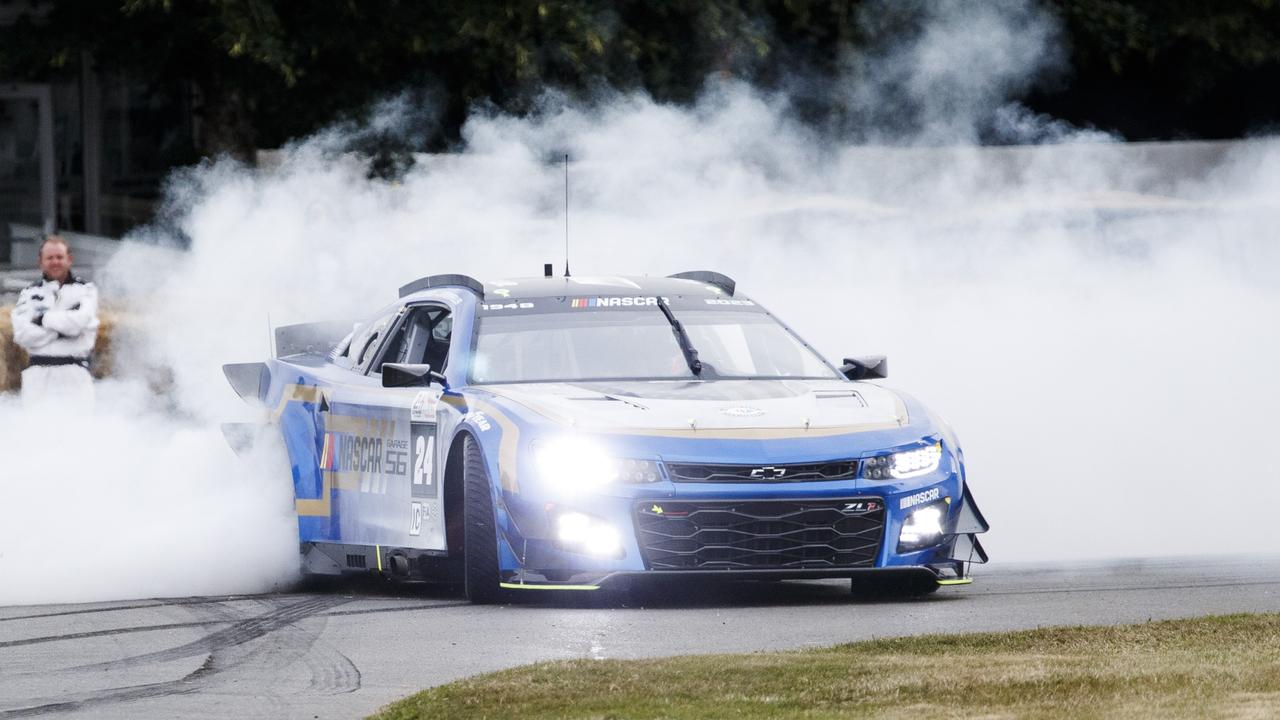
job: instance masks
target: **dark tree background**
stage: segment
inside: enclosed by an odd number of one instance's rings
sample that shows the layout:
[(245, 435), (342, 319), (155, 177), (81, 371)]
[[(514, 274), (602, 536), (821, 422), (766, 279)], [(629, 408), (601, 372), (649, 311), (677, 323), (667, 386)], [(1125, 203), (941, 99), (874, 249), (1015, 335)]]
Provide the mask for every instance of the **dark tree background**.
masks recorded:
[[(272, 147), (335, 122), (357, 117), (375, 100), (406, 91), (428, 109), (414, 143), (421, 149), (445, 149), (455, 143), (468, 110), (482, 103), (514, 113), (530, 112), (546, 87), (591, 98), (601, 89), (644, 90), (660, 101), (688, 102), (711, 74), (738, 77), (768, 87), (804, 77), (812, 97), (823, 98), (822, 84), (835, 79), (842, 54), (866, 42), (858, 17), (871, 0), (561, 0), (557, 2), (495, 2), (491, 0), (126, 0), (122, 1), (60, 0), (36, 4), (12, 26), (0, 29), (0, 79), (39, 80), (70, 71), (84, 49), (102, 66), (122, 70), (158, 88), (184, 84), (194, 90), (203, 127), (199, 152), (248, 155), (254, 147)], [(1276, 130), (1280, 107), (1280, 2), (1269, 0), (1046, 0), (1045, 7), (1060, 17), (1069, 45), (1070, 72), (1021, 99), (1030, 109), (1134, 139), (1221, 138)], [(841, 109), (836, 100), (808, 108), (817, 116), (839, 115)]]

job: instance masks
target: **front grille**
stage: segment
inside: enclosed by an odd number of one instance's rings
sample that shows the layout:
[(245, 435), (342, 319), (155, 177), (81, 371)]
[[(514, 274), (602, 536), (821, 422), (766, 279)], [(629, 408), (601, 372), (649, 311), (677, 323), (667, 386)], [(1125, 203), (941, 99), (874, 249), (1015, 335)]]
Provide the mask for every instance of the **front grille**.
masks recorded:
[(800, 482), (855, 479), (857, 474), (857, 460), (837, 460), (814, 463), (759, 465), (740, 465), (667, 463), (666, 467), (673, 482), (734, 483), (770, 482)]
[(777, 500), (649, 502), (635, 505), (635, 510), (640, 546), (647, 567), (655, 570), (796, 569), (873, 567), (883, 534), (885, 506), (879, 497), (782, 501)]
[(348, 568), (359, 568), (363, 569), (367, 567), (366, 563), (366, 559), (364, 555), (348, 554), (346, 557)]

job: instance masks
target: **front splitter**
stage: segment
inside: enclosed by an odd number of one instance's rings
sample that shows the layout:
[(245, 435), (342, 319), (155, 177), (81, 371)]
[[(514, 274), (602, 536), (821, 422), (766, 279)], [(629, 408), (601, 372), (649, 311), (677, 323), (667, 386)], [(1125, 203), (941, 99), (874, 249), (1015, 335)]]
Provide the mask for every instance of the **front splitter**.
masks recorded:
[(575, 577), (573, 581), (560, 583), (543, 579), (527, 580), (518, 575), (501, 584), (502, 588), (510, 590), (548, 590), (587, 591), (625, 588), (637, 582), (663, 582), (684, 580), (701, 581), (760, 581), (848, 578), (869, 581), (932, 580), (941, 585), (958, 585), (973, 582), (969, 577), (946, 576), (931, 567), (922, 566), (879, 568), (829, 568), (766, 570), (657, 570), (611, 573), (595, 578)]

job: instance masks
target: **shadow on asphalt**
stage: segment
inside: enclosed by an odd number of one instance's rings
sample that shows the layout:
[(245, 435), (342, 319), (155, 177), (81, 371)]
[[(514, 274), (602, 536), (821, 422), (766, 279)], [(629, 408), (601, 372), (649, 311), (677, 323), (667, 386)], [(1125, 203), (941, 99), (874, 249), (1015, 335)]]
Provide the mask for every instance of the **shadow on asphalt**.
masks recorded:
[[(801, 581), (732, 581), (689, 578), (677, 582), (636, 580), (631, 586), (578, 592), (545, 590), (510, 591), (506, 605), (535, 608), (631, 609), (777, 607), (827, 605), (864, 605), (950, 602), (962, 599), (964, 590), (922, 594), (919, 588), (896, 583), (861, 583), (852, 590), (849, 580)], [(311, 578), (298, 588), (300, 592), (341, 595), (370, 599), (382, 598), (457, 603), (467, 602), (459, 586), (453, 585), (399, 581), (376, 577)]]

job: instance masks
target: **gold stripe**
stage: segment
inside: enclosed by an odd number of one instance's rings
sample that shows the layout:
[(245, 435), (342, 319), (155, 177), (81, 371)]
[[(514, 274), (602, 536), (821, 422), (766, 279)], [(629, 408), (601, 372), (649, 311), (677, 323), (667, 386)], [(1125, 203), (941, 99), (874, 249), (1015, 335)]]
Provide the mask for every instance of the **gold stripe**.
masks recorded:
[(591, 431), (606, 434), (618, 434), (653, 437), (691, 438), (732, 440), (736, 439), (755, 440), (830, 437), (886, 429), (896, 429), (902, 427), (898, 422), (883, 422), (877, 423), (804, 429), (800, 428), (715, 428), (705, 429), (683, 428), (598, 428)]
[(278, 421), (286, 408), (289, 402), (316, 402), (324, 395), (324, 391), (316, 385), (286, 384), (282, 392), (281, 399), (271, 415), (272, 421)]
[(552, 585), (530, 584), (500, 583), (500, 587), (506, 589), (535, 590), (598, 590), (600, 586), (590, 585)]
[(322, 471), (322, 486), (320, 499), (295, 499), (295, 510), (297, 515), (312, 517), (329, 517), (331, 513), (331, 473)]
[(375, 545), (375, 551), (377, 558), (377, 568), (380, 573), (383, 569), (383, 566), (380, 548), (380, 545)]
[(327, 478), (335, 489), (350, 491), (356, 491), (360, 490), (361, 480), (361, 473), (358, 471), (326, 471)]
[(937, 584), (941, 586), (964, 585), (971, 584), (974, 580), (971, 578), (958, 578), (956, 579), (941, 579), (937, 580)]

